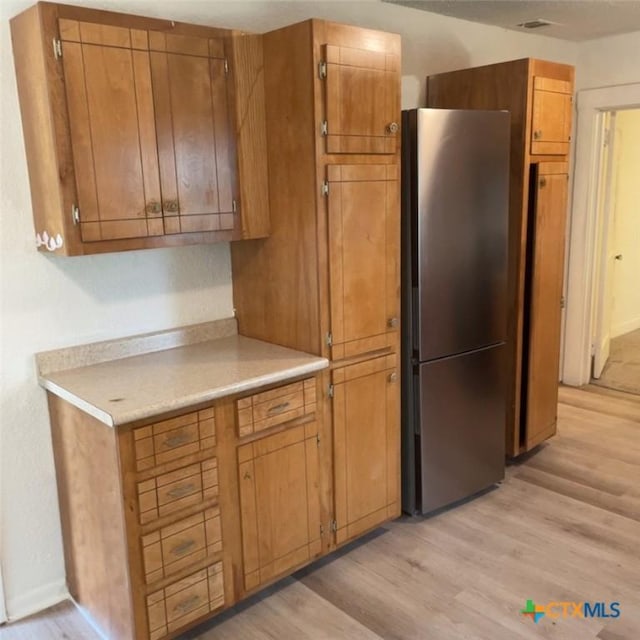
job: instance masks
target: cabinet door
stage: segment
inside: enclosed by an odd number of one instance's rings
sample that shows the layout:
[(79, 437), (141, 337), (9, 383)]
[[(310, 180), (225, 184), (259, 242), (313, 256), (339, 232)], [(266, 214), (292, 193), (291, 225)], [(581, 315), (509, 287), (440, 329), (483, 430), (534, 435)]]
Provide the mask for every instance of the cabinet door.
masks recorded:
[(328, 199), (328, 226), (331, 330), (333, 343), (332, 358), (337, 359), (385, 347), (398, 330), (399, 321), (399, 196), (398, 177), (399, 169), (397, 165), (332, 165), (327, 168), (329, 188)]
[(395, 153), (399, 138), (399, 87), (400, 81), (399, 56), (381, 51), (371, 51), (340, 46), (326, 45), (325, 50), (326, 74), (326, 85), (325, 89), (327, 132), (326, 153)]
[(234, 173), (232, 169), (234, 161), (229, 117), (223, 40), (181, 36), (149, 31), (151, 65), (162, 190), (162, 207), (166, 234), (227, 230), (234, 228)]
[(59, 24), (75, 174), (76, 178), (82, 240), (86, 242), (163, 234), (158, 166), (147, 35), (145, 31), (60, 19)]
[(572, 109), (572, 86), (571, 82), (539, 77), (535, 77), (534, 81), (531, 134), (531, 155), (568, 155), (571, 131)]
[(244, 578), (245, 589), (250, 590), (308, 561), (321, 552), (320, 527), (321, 523), (318, 474), (318, 456), (317, 423), (313, 421), (239, 447), (238, 451)]
[(336, 542), (340, 544), (399, 514), (399, 451), (400, 443), (399, 382), (396, 370), (396, 355), (377, 358), (333, 371), (334, 488), (335, 496)]
[(539, 163), (536, 182), (530, 186), (535, 192), (535, 208), (532, 214), (533, 238), (530, 259), (531, 263), (528, 347), (526, 378), (526, 436), (525, 449), (530, 449), (555, 433), (556, 429), (561, 331), (561, 301), (563, 286), (563, 277), (568, 177), (566, 163)]

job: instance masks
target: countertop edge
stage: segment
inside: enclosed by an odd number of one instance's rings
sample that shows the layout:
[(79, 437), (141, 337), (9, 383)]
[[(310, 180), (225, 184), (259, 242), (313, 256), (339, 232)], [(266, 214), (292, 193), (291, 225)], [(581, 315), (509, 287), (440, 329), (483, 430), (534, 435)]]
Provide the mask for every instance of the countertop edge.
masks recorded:
[(112, 416), (108, 413), (81, 398), (43, 376), (39, 376), (38, 380), (41, 387), (71, 404), (109, 427), (114, 427), (115, 423)]
[(325, 358), (318, 357), (314, 361), (279, 371), (248, 378), (240, 381), (231, 383), (203, 392), (189, 395), (169, 404), (157, 404), (149, 405), (142, 410), (119, 414), (111, 414), (88, 402), (60, 386), (43, 376), (39, 376), (39, 383), (43, 388), (90, 415), (107, 426), (115, 428), (130, 423), (151, 418), (172, 411), (183, 409), (193, 405), (218, 399), (227, 396), (239, 394), (254, 389), (325, 369), (329, 366), (329, 361)]

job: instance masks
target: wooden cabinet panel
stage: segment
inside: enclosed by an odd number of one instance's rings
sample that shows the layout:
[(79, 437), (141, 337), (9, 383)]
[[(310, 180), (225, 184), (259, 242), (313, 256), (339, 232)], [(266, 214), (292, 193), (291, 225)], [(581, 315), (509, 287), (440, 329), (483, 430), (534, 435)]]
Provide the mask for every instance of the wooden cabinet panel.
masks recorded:
[(174, 574), (180, 570), (222, 550), (222, 540), (219, 508), (215, 507), (189, 517), (145, 535), (141, 538), (144, 565), (145, 579), (149, 584)]
[(314, 421), (239, 447), (238, 453), (244, 575), (245, 589), (249, 590), (308, 561), (321, 552), (320, 533), (321, 523), (318, 478), (318, 454), (317, 425)]
[(155, 98), (163, 201), (162, 205), (166, 234), (176, 233), (229, 230), (234, 227), (233, 202), (233, 178), (230, 128), (224, 59), (205, 57), (209, 50), (208, 39), (189, 38), (186, 51), (198, 51), (197, 44), (201, 42), (202, 56), (182, 53), (174, 41), (173, 53), (151, 51), (151, 66)]
[(554, 433), (556, 427), (561, 330), (561, 302), (563, 278), (568, 177), (566, 163), (540, 163), (535, 184), (535, 218), (531, 262), (528, 363), (528, 374), (526, 382), (526, 449), (528, 450)]
[(303, 416), (313, 414), (316, 409), (316, 381), (313, 377), (302, 381), (236, 400), (238, 434), (241, 438)]
[(326, 119), (328, 126), (326, 153), (364, 153), (391, 154), (396, 152), (399, 136), (398, 108), (399, 56), (381, 51), (371, 51), (341, 46), (325, 45), (326, 76)]
[(156, 640), (223, 606), (224, 602), (224, 578), (222, 562), (218, 562), (166, 587), (147, 596), (147, 612), (149, 624), (149, 634), (150, 640)]
[[(160, 192), (149, 68), (148, 53), (130, 49), (129, 30), (101, 25), (98, 39), (90, 30), (85, 42), (63, 41), (63, 60), (72, 142), (74, 149), (74, 166), (78, 183), (78, 205), (82, 213), (81, 229), (83, 241), (93, 241), (157, 235), (158, 227), (147, 220), (161, 214), (156, 206), (160, 199)], [(79, 23), (76, 35), (84, 35), (87, 25)], [(73, 38), (74, 30), (68, 29), (62, 32)], [(105, 44), (92, 44), (101, 39)]]
[[(327, 169), (329, 186), (328, 203), (328, 229), (331, 327), (333, 346), (344, 345), (349, 354), (353, 355), (386, 346), (386, 332), (398, 332), (399, 304), (399, 194), (397, 165), (330, 165)], [(376, 342), (375, 336), (383, 338)]]
[(335, 508), (337, 527), (336, 542), (340, 544), (399, 514), (399, 419), (399, 381), (395, 366), (395, 356), (388, 356), (334, 370), (333, 375), (334, 390), (333, 407)]
[(531, 154), (538, 155), (567, 155), (569, 151), (572, 115), (572, 82), (539, 77), (534, 77), (531, 135)]

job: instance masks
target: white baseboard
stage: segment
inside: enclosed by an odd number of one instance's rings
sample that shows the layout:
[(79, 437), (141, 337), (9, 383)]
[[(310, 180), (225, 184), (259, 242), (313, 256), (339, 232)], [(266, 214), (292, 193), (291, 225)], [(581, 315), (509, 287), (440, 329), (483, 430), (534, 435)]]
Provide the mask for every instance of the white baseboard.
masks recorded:
[(611, 337), (614, 338), (625, 334), (635, 330), (640, 329), (640, 316), (635, 318), (631, 319), (613, 326), (611, 330)]
[(6, 605), (9, 623), (15, 621), (43, 610), (70, 598), (64, 578), (50, 583), (13, 598), (7, 598)]

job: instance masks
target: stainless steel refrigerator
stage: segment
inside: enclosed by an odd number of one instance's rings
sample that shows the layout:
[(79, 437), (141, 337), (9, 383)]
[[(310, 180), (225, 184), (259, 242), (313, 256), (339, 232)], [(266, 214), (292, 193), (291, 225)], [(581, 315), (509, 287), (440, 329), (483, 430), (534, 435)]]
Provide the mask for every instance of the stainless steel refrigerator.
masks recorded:
[(505, 462), (506, 367), (508, 236), (509, 112), (502, 111), (418, 109), (403, 112), (402, 201), (403, 324), (402, 339), (403, 405), (403, 509), (410, 513), (427, 513), (468, 497), (503, 479)]

